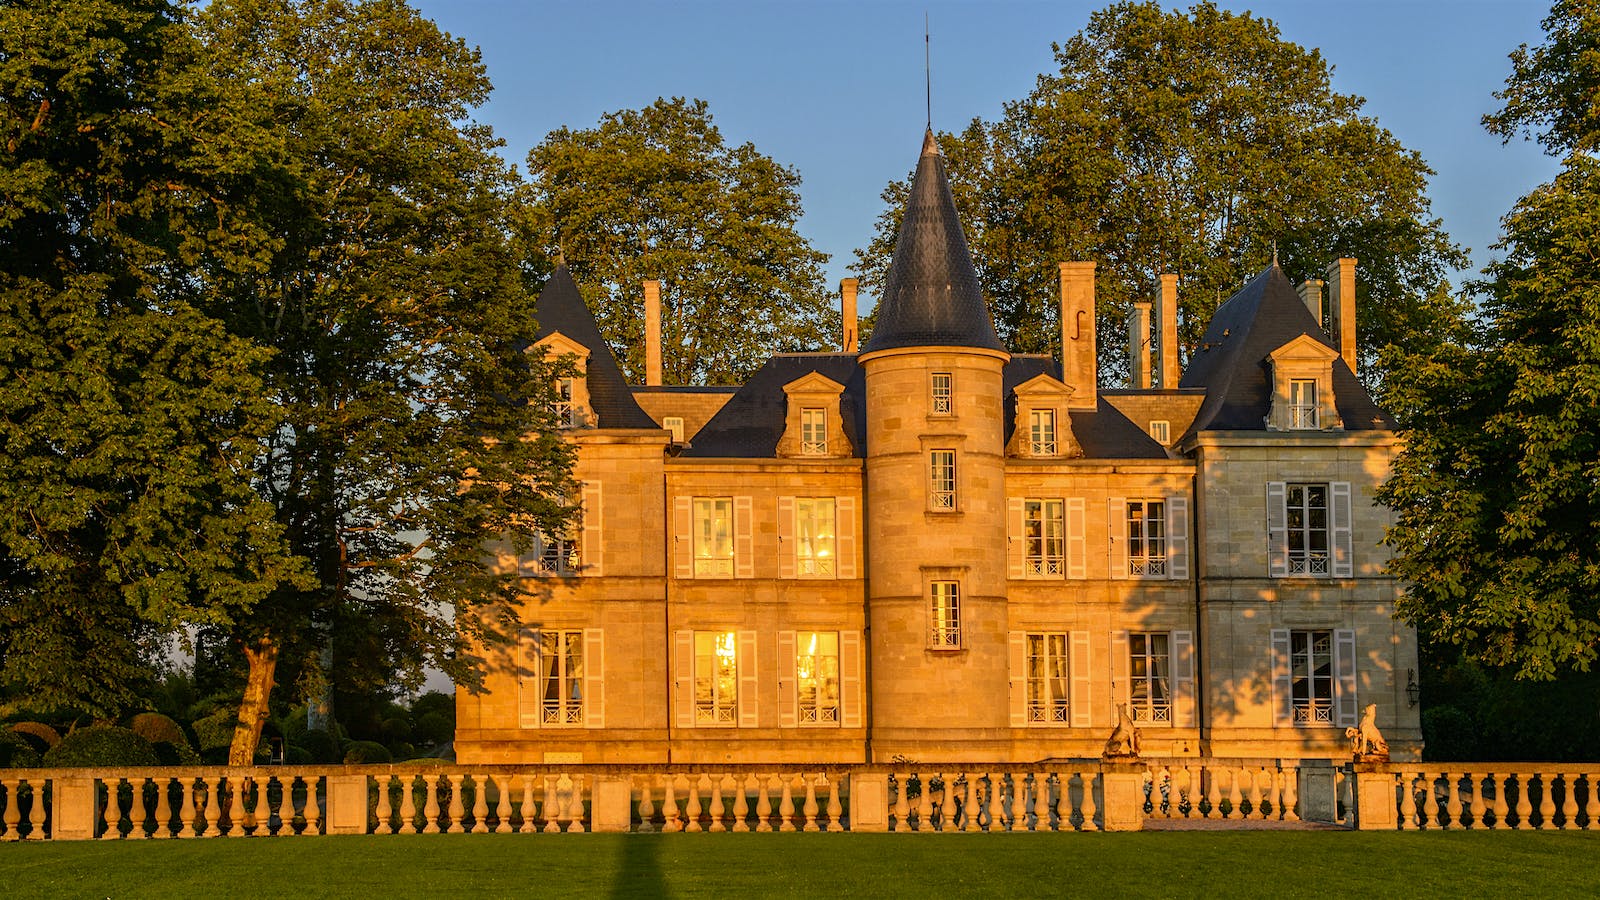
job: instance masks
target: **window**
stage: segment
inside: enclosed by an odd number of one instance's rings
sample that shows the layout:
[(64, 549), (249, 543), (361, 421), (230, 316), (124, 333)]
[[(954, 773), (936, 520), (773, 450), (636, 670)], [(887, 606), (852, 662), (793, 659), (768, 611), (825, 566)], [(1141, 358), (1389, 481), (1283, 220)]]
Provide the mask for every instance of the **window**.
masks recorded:
[(534, 560), (533, 570), (538, 574), (567, 576), (577, 574), (579, 567), (578, 540), (570, 532), (559, 536), (551, 537), (540, 534), (538, 540), (538, 552)]
[(1286, 511), (1289, 575), (1329, 575), (1329, 509), (1327, 484), (1301, 484), (1291, 483), (1286, 485)]
[(832, 577), (836, 575), (835, 531), (836, 509), (835, 498), (795, 498), (795, 538), (796, 572), (799, 576)]
[(1290, 692), (1293, 723), (1297, 725), (1334, 725), (1334, 693), (1333, 636), (1331, 631), (1291, 631), (1289, 635), (1290, 647)]
[(668, 416), (663, 418), (663, 428), (671, 432), (671, 442), (680, 444), (684, 442), (685, 427), (683, 418), (676, 416)]
[(1172, 721), (1171, 651), (1168, 633), (1143, 633), (1136, 632), (1128, 634), (1129, 669), (1129, 692), (1131, 712), (1135, 721), (1167, 723)]
[(935, 415), (950, 415), (953, 411), (952, 399), (953, 395), (953, 376), (949, 373), (933, 373), (931, 377), (931, 412)]
[(1030, 443), (1029, 444), (1030, 454), (1034, 456), (1055, 456), (1057, 452), (1056, 425), (1056, 411), (1051, 409), (1041, 410), (1036, 409), (1029, 412)]
[(796, 632), (796, 669), (798, 725), (837, 725), (840, 721), (840, 669), (839, 636), (837, 632)]
[(937, 511), (952, 511), (956, 509), (956, 455), (954, 449), (938, 449), (930, 451), (930, 508)]
[(1170, 422), (1167, 420), (1155, 420), (1150, 423), (1149, 430), (1152, 439), (1164, 445), (1170, 441)]
[(1024, 510), (1025, 572), (1028, 577), (1059, 577), (1063, 574), (1064, 554), (1064, 514), (1063, 501), (1056, 499), (1024, 499)]
[(538, 652), (540, 665), (541, 725), (581, 725), (584, 721), (583, 686), (584, 673), (583, 644), (584, 636), (581, 630), (540, 631)]
[(826, 410), (820, 408), (806, 408), (801, 410), (801, 455), (825, 455), (828, 451)]
[(1167, 549), (1165, 521), (1165, 502), (1160, 500), (1131, 500), (1126, 503), (1127, 518), (1128, 552), (1129, 573), (1133, 575), (1166, 577), (1167, 572)]
[(1026, 637), (1026, 707), (1028, 723), (1069, 724), (1069, 698), (1070, 676), (1067, 653), (1068, 633), (1028, 633)]
[(693, 547), (695, 576), (732, 577), (734, 573), (733, 498), (698, 498), (693, 499)]
[(1290, 419), (1289, 428), (1294, 429), (1315, 429), (1319, 428), (1317, 397), (1317, 382), (1313, 379), (1292, 379), (1290, 383)]
[(959, 649), (961, 645), (961, 634), (959, 612), (959, 584), (955, 581), (933, 581), (930, 586), (930, 646), (934, 649)]
[(557, 378), (555, 389), (555, 397), (551, 407), (552, 413), (558, 427), (563, 428), (575, 427), (577, 423), (577, 407), (575, 401), (575, 379), (570, 377)]
[(696, 725), (736, 725), (738, 676), (736, 632), (694, 632), (694, 721)]

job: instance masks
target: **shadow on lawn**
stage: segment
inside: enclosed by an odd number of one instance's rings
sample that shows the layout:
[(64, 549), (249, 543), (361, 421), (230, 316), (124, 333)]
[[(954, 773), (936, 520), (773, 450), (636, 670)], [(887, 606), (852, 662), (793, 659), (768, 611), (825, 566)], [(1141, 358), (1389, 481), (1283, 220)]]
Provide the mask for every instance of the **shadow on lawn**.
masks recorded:
[(660, 859), (661, 835), (649, 834), (631, 834), (622, 836), (615, 880), (610, 894), (610, 898), (666, 897), (668, 893)]

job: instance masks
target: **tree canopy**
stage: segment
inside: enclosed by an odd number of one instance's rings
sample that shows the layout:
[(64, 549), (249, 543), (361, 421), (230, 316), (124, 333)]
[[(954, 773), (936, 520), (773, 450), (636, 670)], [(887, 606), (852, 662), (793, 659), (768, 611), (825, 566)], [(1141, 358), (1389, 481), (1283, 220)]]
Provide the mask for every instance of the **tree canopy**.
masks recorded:
[(1514, 69), (1503, 90), (1494, 94), (1505, 106), (1483, 117), (1484, 126), (1492, 133), (1507, 141), (1519, 135), (1537, 139), (1551, 155), (1600, 149), (1600, 8), (1590, 0), (1557, 0), (1542, 24), (1546, 35), (1545, 43), (1531, 49), (1525, 43), (1509, 55)]
[[(1086, 29), (1054, 48), (1059, 70), (1041, 75), (1031, 95), (1008, 104), (998, 122), (972, 121), (962, 132), (939, 135), (979, 273), (1002, 335), (1015, 352), (1058, 353), (1057, 261), (1095, 260), (1100, 314), (1120, 320), (1132, 300), (1152, 298), (1162, 273), (1180, 275), (1180, 341), (1192, 348), (1218, 302), (1277, 257), (1291, 278), (1321, 277), (1326, 264), (1343, 255), (1360, 259), (1358, 336), (1369, 362), (1385, 344), (1420, 350), (1459, 328), (1461, 305), (1438, 291), (1448, 272), (1465, 261), (1429, 209), (1426, 163), (1362, 112), (1363, 99), (1331, 90), (1331, 66), (1317, 53), (1285, 40), (1271, 21), (1201, 3), (1185, 13), (1125, 1), (1093, 14)], [(866, 283), (880, 285), (891, 253), (909, 179), (889, 185), (874, 241), (856, 254)], [(1125, 370), (1124, 346), (1105, 340), (1101, 378)]]
[(737, 384), (744, 380), (774, 352), (816, 350), (828, 344), (838, 319), (820, 269), (826, 258), (795, 231), (801, 211), (798, 173), (757, 151), (753, 144), (727, 145), (703, 100), (662, 99), (643, 109), (607, 113), (595, 128), (554, 130), (527, 155), (529, 182), (520, 195), (520, 224), (532, 272), (543, 273), (556, 258), (566, 261), (626, 375), (641, 381), (644, 373), (642, 280), (662, 281), (663, 378), (669, 383)]

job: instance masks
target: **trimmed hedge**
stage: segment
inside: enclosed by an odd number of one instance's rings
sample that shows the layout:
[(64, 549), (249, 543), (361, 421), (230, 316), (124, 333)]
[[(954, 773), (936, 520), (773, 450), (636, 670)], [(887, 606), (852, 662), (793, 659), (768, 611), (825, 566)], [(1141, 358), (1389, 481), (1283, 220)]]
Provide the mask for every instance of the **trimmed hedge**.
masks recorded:
[(162, 763), (150, 742), (130, 729), (113, 726), (92, 726), (69, 734), (43, 757), (44, 766), (49, 768), (72, 767), (156, 766)]
[(24, 736), (11, 730), (0, 730), (0, 768), (38, 768), (42, 766), (42, 756)]
[(343, 762), (348, 765), (363, 764), (386, 764), (393, 761), (390, 752), (381, 744), (369, 741), (354, 741), (348, 743), (346, 753)]
[(23, 736), (28, 739), (30, 744), (41, 756), (61, 741), (61, 735), (51, 726), (36, 721), (23, 721), (10, 724), (9, 730)]

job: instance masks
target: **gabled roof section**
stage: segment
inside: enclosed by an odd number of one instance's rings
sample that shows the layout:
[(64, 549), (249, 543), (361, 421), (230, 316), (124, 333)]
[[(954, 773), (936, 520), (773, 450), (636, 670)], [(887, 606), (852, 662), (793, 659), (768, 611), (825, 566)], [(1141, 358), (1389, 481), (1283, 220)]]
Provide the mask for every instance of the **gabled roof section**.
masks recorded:
[(597, 428), (631, 428), (654, 429), (660, 427), (640, 407), (634, 398), (607, 343), (602, 336), (567, 267), (563, 264), (557, 267), (536, 300), (534, 313), (539, 327), (533, 343), (557, 333), (589, 350), (586, 374), (586, 381), (590, 404)]
[[(809, 353), (805, 354), (780, 354), (770, 358), (695, 436), (681, 456), (703, 458), (776, 458), (778, 444), (784, 433), (788, 408), (787, 385), (816, 376), (844, 386), (839, 413), (842, 426), (856, 456), (863, 456), (865, 425), (864, 378), (855, 354), (835, 353)], [(821, 384), (820, 378), (810, 383)]]
[(955, 208), (943, 160), (932, 130), (927, 131), (891, 263), (877, 308), (877, 319), (865, 352), (915, 346), (963, 346), (1003, 351), (981, 291), (976, 272)]
[[(1271, 353), (1303, 336), (1337, 351), (1276, 263), (1251, 280), (1217, 309), (1180, 382), (1180, 388), (1203, 388), (1207, 392), (1188, 434), (1204, 431), (1266, 430), (1265, 422), (1272, 405)], [(1334, 359), (1332, 366), (1334, 400), (1346, 431), (1395, 430), (1396, 422), (1378, 407), (1343, 359)]]
[[(1166, 449), (1111, 404), (1104, 396), (1099, 396), (1096, 410), (1071, 410), (1069, 414), (1071, 432), (1082, 450), (1084, 459), (1170, 459)], [(1008, 446), (1014, 434), (1017, 402), (1016, 389), (1047, 375), (1058, 383), (1061, 376), (1060, 364), (1050, 356), (1020, 354), (1012, 357), (1003, 370), (1005, 442)]]

